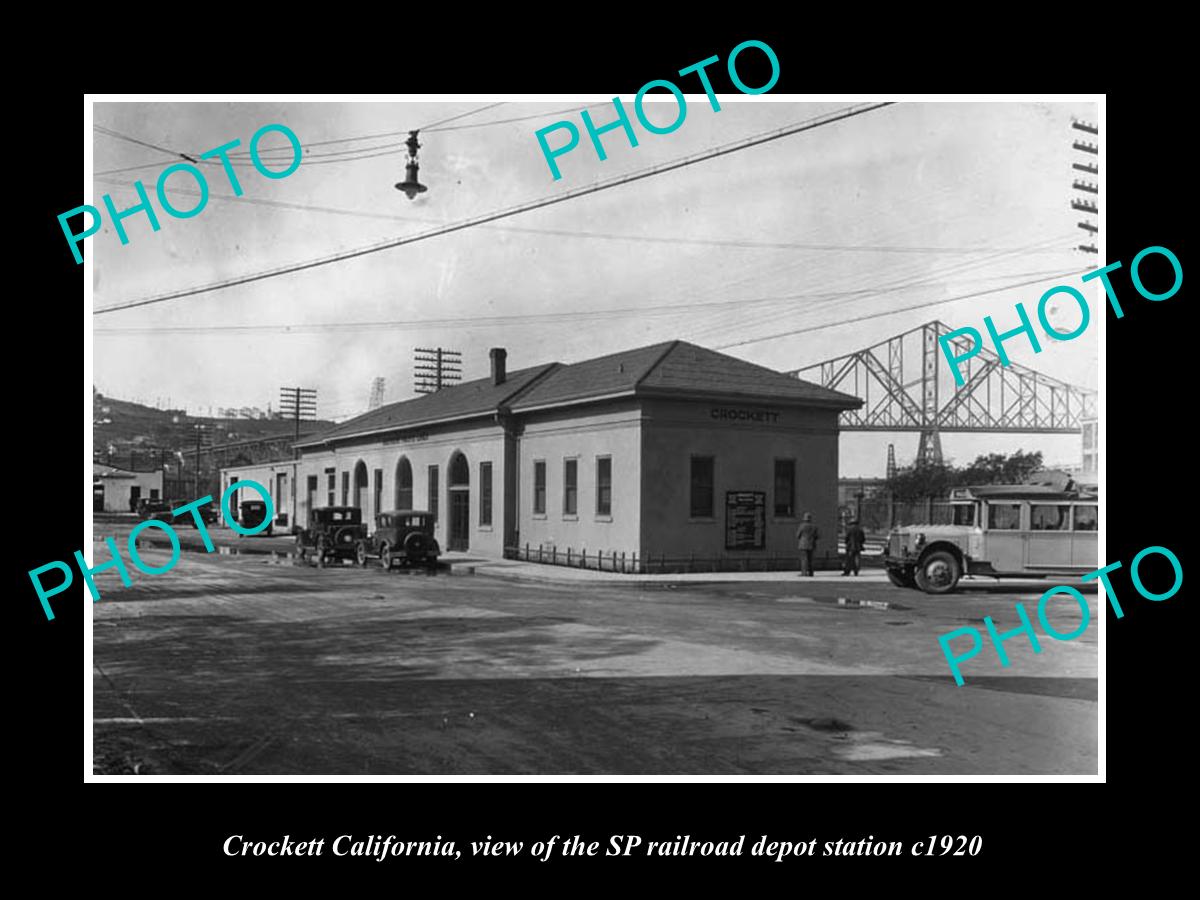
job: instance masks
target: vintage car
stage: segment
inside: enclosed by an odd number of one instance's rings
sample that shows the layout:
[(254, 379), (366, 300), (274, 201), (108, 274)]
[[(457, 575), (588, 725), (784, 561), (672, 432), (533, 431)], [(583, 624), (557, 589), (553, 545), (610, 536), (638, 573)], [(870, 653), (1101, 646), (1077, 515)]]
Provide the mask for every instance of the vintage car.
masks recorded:
[(389, 570), (397, 564), (403, 567), (422, 565), (432, 568), (436, 566), (440, 548), (434, 536), (435, 517), (431, 512), (412, 510), (395, 510), (379, 514), (376, 518), (376, 531), (362, 547), (358, 560), (360, 565), (366, 565), (369, 558), (378, 558), (383, 568)]
[(137, 502), (135, 513), (142, 519), (155, 519), (169, 522), (172, 518), (171, 510), (178, 507), (172, 505), (171, 501), (155, 498), (140, 498)]
[[(195, 520), (189, 512), (179, 516), (175, 516), (172, 511), (185, 505), (189, 501), (181, 500), (171, 500), (149, 499), (143, 498), (138, 501), (137, 514), (144, 519), (154, 519), (170, 522), (177, 527), (196, 527)], [(207, 525), (214, 524), (218, 519), (217, 510), (213, 502), (197, 507), (203, 523)]]
[(366, 525), (362, 521), (361, 509), (357, 507), (336, 506), (313, 509), (310, 518), (309, 527), (296, 532), (295, 539), (297, 559), (305, 563), (311, 556), (321, 567), (330, 560), (341, 559), (358, 559), (366, 542)]
[[(252, 529), (259, 527), (267, 516), (267, 503), (262, 500), (246, 500), (241, 503), (238, 518), (239, 523), (243, 528)], [(271, 536), (273, 532), (274, 523), (270, 521), (264, 531), (256, 532), (260, 534)]]
[(953, 591), (963, 575), (979, 575), (997, 578), (1034, 578), (1050, 576), (1077, 576), (1097, 569), (1098, 496), (1094, 490), (1064, 489), (1055, 485), (1025, 484), (1021, 485), (992, 485), (952, 489), (951, 498), (952, 524), (897, 527), (890, 533), (884, 561), (889, 580), (898, 586), (917, 587), (928, 593), (941, 594)]

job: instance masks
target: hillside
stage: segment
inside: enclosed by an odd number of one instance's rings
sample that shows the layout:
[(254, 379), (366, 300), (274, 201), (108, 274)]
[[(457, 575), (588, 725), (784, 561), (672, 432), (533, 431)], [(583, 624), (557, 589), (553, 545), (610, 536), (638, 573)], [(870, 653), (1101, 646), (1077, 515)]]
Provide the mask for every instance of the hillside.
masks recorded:
[[(102, 458), (109, 454), (124, 456), (132, 450), (141, 451), (153, 448), (171, 452), (195, 447), (196, 439), (194, 425), (203, 425), (213, 445), (283, 436), (294, 434), (294, 421), (280, 418), (227, 418), (188, 415), (181, 410), (164, 410), (93, 393), (93, 435), (95, 456)], [(302, 431), (309, 432), (329, 427), (334, 423), (321, 420), (302, 422)]]

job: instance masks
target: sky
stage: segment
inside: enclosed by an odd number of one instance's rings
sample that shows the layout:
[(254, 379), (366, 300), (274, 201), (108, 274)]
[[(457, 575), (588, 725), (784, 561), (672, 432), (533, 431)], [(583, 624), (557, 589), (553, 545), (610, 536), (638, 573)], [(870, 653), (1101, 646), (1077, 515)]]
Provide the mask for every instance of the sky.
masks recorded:
[[(103, 394), (207, 414), (209, 407), (276, 406), (281, 385), (316, 388), (320, 417), (343, 419), (366, 409), (373, 378), (386, 377), (388, 402), (413, 396), (413, 348), (439, 346), (462, 351), (465, 380), (487, 375), (489, 347), (505, 346), (511, 370), (555, 360), (566, 363), (671, 339), (684, 339), (780, 370), (792, 370), (856, 350), (932, 320), (981, 328), (984, 315), (1016, 325), (1015, 302), (1033, 311), (1043, 290), (1071, 283), (1097, 259), (1072, 250), (1084, 235), (1071, 208), (1071, 118), (1097, 121), (1094, 103), (897, 103), (724, 156), (488, 224), (324, 266), (152, 305), (94, 315), (94, 384)], [(323, 257), (573, 190), (820, 116), (852, 104), (721, 95), (718, 113), (703, 94), (689, 96), (684, 123), (669, 135), (650, 134), (632, 117), (639, 144), (632, 148), (619, 128), (602, 136), (608, 159), (600, 161), (576, 112), (551, 114), (590, 103), (597, 126), (616, 118), (609, 97), (559, 96), (537, 102), (450, 98), (420, 102), (98, 102), (93, 108), (93, 171), (145, 167), (96, 177), (89, 203), (102, 208), (106, 192), (120, 211), (137, 203), (132, 181), (141, 178), (151, 196), (162, 168), (238, 138), (242, 153), (259, 127), (279, 122), (293, 130), (307, 149), (303, 164), (285, 179), (267, 179), (243, 162), (237, 169), (245, 196), (236, 199), (221, 167), (204, 167), (211, 198), (196, 216), (177, 220), (158, 210), (161, 229), (155, 233), (142, 213), (124, 220), (130, 243), (122, 246), (109, 220), (85, 245), (93, 261), (94, 309)], [(1013, 360), (1075, 385), (1096, 388), (1098, 296), (1089, 288), (1093, 325), (1074, 341), (1049, 342), (1037, 356), (1023, 339), (1005, 346)], [(947, 434), (942, 441), (947, 457), (965, 463), (979, 453), (1042, 449), (1047, 461), (1078, 462), (1079, 436)], [(847, 433), (839, 443), (842, 475), (882, 476), (890, 440), (902, 465), (916, 454), (917, 434)], [(574, 122), (581, 132), (580, 146), (557, 159), (563, 177), (554, 181), (534, 132), (561, 119)], [(393, 187), (404, 177), (404, 131), (421, 128), (420, 179), (430, 190), (411, 201)], [(194, 179), (177, 173), (166, 184), (171, 204), (186, 210), (198, 201)], [(272, 133), (260, 145), (276, 170), (290, 160), (286, 139)], [(667, 125), (677, 110), (671, 99), (646, 106), (650, 120)], [(938, 301), (1040, 278), (1040, 283), (943, 303)]]

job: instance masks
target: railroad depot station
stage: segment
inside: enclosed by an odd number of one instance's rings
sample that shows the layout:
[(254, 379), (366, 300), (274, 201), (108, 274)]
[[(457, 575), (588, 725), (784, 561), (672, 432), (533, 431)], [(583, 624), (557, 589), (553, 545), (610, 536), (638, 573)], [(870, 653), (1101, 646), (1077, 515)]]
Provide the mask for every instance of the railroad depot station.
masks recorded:
[[(571, 364), (549, 363), (507, 372), (505, 349), (491, 349), (491, 376), (378, 408), (295, 444), (295, 459), (221, 468), (221, 491), (240, 480), (254, 480), (271, 491), (278, 529), (306, 528), (312, 509), (337, 505), (358, 506), (373, 532), (376, 514), (395, 509), (428, 510), (436, 515), (436, 536), (443, 550), (637, 572), (692, 564), (726, 568), (794, 568), (797, 564), (795, 531), (808, 512), (822, 533), (815, 558), (837, 558), (838, 414), (863, 404), (854, 397), (682, 341), (670, 341)], [(236, 491), (233, 502), (256, 498), (255, 491)]]

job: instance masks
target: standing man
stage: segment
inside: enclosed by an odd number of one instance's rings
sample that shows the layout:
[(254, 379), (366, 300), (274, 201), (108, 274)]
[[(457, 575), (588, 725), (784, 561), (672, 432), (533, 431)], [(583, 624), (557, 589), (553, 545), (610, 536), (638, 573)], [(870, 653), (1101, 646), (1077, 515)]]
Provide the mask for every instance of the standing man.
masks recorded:
[(797, 542), (801, 560), (801, 576), (813, 576), (813, 555), (819, 535), (819, 531), (813, 523), (813, 518), (811, 513), (806, 512), (796, 534)]
[(865, 544), (865, 533), (859, 524), (857, 519), (851, 519), (845, 537), (846, 557), (842, 573), (843, 577), (852, 573), (857, 576), (859, 574), (860, 556)]

